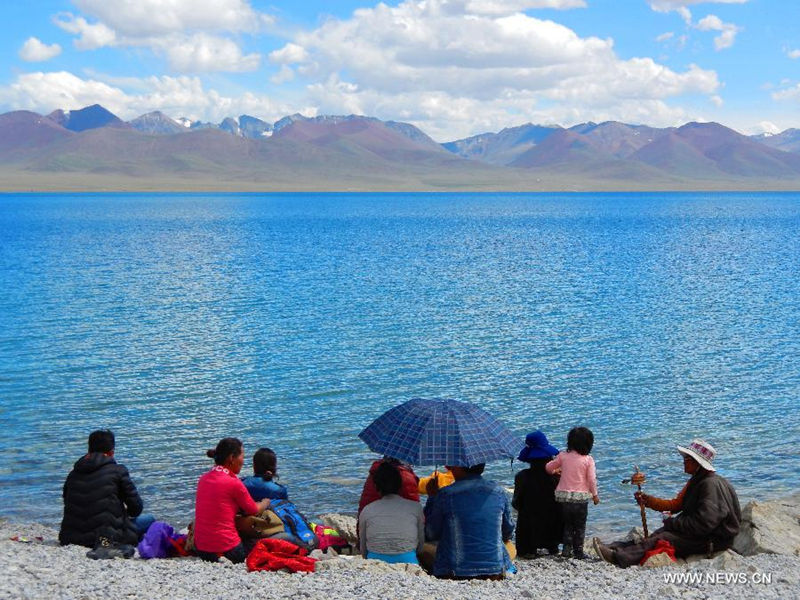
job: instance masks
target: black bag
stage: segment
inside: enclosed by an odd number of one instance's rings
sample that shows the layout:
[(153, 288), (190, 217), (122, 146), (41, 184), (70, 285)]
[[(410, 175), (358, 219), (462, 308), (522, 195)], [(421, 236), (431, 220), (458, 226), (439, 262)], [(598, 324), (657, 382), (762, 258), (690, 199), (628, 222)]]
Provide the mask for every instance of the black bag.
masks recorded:
[(97, 560), (99, 559), (130, 558), (135, 554), (135, 547), (129, 544), (120, 544), (111, 540), (103, 536), (98, 537), (95, 547), (86, 553), (86, 557)]

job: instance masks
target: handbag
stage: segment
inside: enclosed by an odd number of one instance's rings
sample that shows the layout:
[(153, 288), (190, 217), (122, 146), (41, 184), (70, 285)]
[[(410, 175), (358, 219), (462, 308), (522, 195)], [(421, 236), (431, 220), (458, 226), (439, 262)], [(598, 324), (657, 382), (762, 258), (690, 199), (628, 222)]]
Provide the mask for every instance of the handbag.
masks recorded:
[(277, 514), (271, 510), (267, 509), (260, 513), (248, 516), (240, 516), (236, 517), (236, 528), (242, 538), (258, 539), (272, 536), (285, 531), (284, 524)]

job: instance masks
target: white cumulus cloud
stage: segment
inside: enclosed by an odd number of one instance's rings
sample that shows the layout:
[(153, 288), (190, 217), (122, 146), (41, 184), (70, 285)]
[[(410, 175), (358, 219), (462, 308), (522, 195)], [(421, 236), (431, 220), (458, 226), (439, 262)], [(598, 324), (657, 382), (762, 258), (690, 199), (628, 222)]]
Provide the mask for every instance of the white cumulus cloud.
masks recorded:
[(257, 31), (265, 25), (273, 22), (273, 18), (268, 14), (256, 11), (246, 0), (73, 0), (73, 4), (83, 12), (101, 21), (122, 35), (137, 37), (143, 37), (183, 31)]
[(736, 35), (744, 29), (732, 23), (725, 23), (715, 15), (710, 14), (699, 20), (695, 25), (692, 21), (692, 15), (687, 6), (704, 2), (729, 3), (744, 3), (748, 0), (651, 0), (650, 7), (657, 12), (677, 12), (685, 22), (688, 27), (703, 31), (717, 31), (721, 32), (714, 39), (714, 46), (717, 51), (734, 46)]
[(259, 68), (261, 57), (258, 53), (244, 55), (236, 43), (226, 38), (203, 34), (196, 34), (189, 37), (177, 36), (173, 38), (169, 37), (153, 40), (152, 46), (165, 54), (172, 69), (178, 72), (187, 72), (192, 73), (217, 71), (236, 72), (254, 71)]
[(19, 57), (28, 62), (36, 62), (45, 61), (59, 55), (62, 50), (60, 44), (47, 45), (35, 37), (30, 37), (24, 43), (19, 52)]
[[(261, 55), (257, 53), (245, 53), (239, 42), (227, 36), (239, 33), (255, 34), (274, 21), (270, 15), (256, 10), (245, 0), (73, 0), (73, 4), (84, 14), (61, 13), (53, 21), (64, 30), (79, 36), (74, 42), (76, 47), (85, 51), (106, 46), (148, 48), (156, 54), (166, 58), (171, 69), (178, 72), (195, 73), (216, 71), (233, 72), (254, 71), (260, 66)], [(90, 24), (85, 15), (97, 21)]]
[(58, 108), (72, 110), (99, 103), (116, 113), (126, 107), (125, 95), (121, 90), (96, 80), (84, 80), (66, 71), (50, 72), (36, 72), (19, 75), (15, 82), (7, 86), (0, 87), (0, 101), (10, 106), (46, 113)]
[(274, 75), (270, 78), (270, 81), (275, 84), (281, 84), (295, 79), (295, 73), (293, 69), (287, 65), (283, 64), (278, 73)]
[(355, 85), (342, 82), (333, 77), (326, 81), (310, 86), (310, 100), (317, 106), (325, 106), (319, 113), (377, 115), (413, 123), (439, 142), (448, 141), (487, 131), (497, 131), (505, 127), (519, 125), (527, 121), (539, 124), (554, 124), (569, 125), (585, 121), (622, 120), (633, 123), (644, 123), (657, 126), (670, 126), (684, 123), (699, 117), (680, 108), (671, 107), (660, 99), (622, 99), (613, 105), (593, 107), (591, 111), (567, 102), (542, 102), (540, 97), (531, 92), (506, 94), (494, 99), (484, 100), (453, 96), (445, 92), (435, 92), (422, 95), (407, 93), (385, 95), (372, 90), (361, 90)]
[(787, 82), (781, 82), (785, 87), (782, 89), (774, 92), (770, 95), (774, 100), (783, 101), (800, 100), (800, 83), (794, 84), (790, 84)]
[(106, 46), (114, 45), (116, 38), (116, 33), (111, 29), (102, 23), (90, 24), (85, 18), (68, 13), (61, 13), (54, 18), (54, 23), (62, 29), (67, 32), (79, 35), (78, 39), (74, 40), (74, 46), (80, 50), (92, 50)]
[(788, 57), (792, 59), (796, 59), (800, 58), (800, 49), (794, 49), (790, 50), (787, 50), (786, 53)]
[(666, 32), (662, 34), (661, 34), (656, 37), (656, 41), (659, 42), (663, 42), (668, 40), (674, 37), (674, 32)]
[(308, 53), (303, 47), (293, 43), (288, 43), (281, 48), (270, 53), (269, 56), (270, 61), (279, 64), (288, 64), (304, 62), (308, 60)]
[(720, 35), (714, 38), (715, 49), (719, 50), (731, 47), (733, 45), (736, 35), (743, 29), (733, 24), (722, 22), (720, 18), (711, 14), (698, 21), (696, 28), (702, 31), (721, 31)]
[(315, 30), (298, 33), (289, 44), (269, 55), (272, 62), (291, 67), (310, 82), (309, 91), (322, 112), (359, 112), (385, 118), (412, 118), (428, 132), (466, 126), (481, 130), (481, 119), (503, 126), (529, 119), (549, 122), (597, 119), (597, 114), (630, 121), (632, 114), (644, 122), (662, 122), (678, 116), (664, 102), (684, 94), (714, 95), (720, 85), (716, 73), (693, 65), (679, 73), (648, 58), (621, 59), (614, 51), (613, 40), (578, 36), (574, 31), (552, 21), (535, 18), (522, 13), (497, 14), (466, 12), (467, 2), (405, 1), (394, 7), (379, 4), (373, 8), (357, 10), (348, 20), (328, 20)]
[(26, 109), (45, 114), (57, 108), (72, 110), (99, 103), (118, 116), (127, 120), (153, 110), (160, 110), (175, 118), (185, 116), (195, 120), (218, 122), (227, 116), (249, 114), (272, 122), (297, 109), (278, 102), (267, 96), (247, 92), (239, 96), (228, 96), (211, 89), (206, 89), (199, 77), (187, 76), (172, 77), (166, 76), (123, 80), (128, 89), (123, 89), (111, 78), (104, 82), (99, 74), (87, 80), (66, 71), (53, 72), (38, 72), (19, 75), (13, 83), (0, 87), (0, 105), (16, 109)]
[(578, 8), (582, 8), (586, 6), (586, 0), (460, 0), (451, 0), (449, 4), (462, 7), (467, 12), (478, 14), (508, 14), (521, 11), (546, 8), (562, 10)]

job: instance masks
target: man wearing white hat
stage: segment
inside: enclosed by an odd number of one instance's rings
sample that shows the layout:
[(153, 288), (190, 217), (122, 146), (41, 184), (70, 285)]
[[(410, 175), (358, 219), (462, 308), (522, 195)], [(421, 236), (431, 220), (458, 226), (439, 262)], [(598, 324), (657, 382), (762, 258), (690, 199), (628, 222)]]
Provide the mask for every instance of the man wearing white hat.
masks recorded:
[(634, 498), (643, 506), (660, 511), (667, 511), (678, 514), (665, 519), (663, 526), (642, 542), (616, 542), (609, 545), (602, 544), (597, 537), (593, 541), (595, 549), (602, 560), (624, 567), (639, 564), (647, 552), (655, 547), (660, 540), (668, 541), (675, 548), (675, 556), (681, 558), (694, 554), (702, 554), (728, 549), (739, 531), (741, 513), (738, 498), (731, 484), (716, 473), (712, 463), (716, 454), (714, 448), (704, 440), (696, 439), (686, 447), (678, 446), (678, 451), (683, 455), (684, 471), (692, 476), (676, 498), (669, 500), (657, 498), (637, 491)]

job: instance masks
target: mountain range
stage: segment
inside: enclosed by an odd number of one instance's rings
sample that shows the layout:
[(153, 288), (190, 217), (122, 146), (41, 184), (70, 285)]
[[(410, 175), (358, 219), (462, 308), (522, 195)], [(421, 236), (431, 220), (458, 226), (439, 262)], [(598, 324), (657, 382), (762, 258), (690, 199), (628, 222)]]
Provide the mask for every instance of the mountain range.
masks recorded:
[(72, 111), (57, 110), (45, 116), (25, 110), (0, 114), (0, 189), (11, 190), (447, 190), (571, 191), (612, 190), (725, 190), (800, 190), (800, 129), (790, 129), (775, 135), (746, 136), (717, 123), (688, 123), (680, 127), (659, 128), (615, 122), (585, 123), (568, 128), (528, 124), (440, 144), (412, 124), (356, 115), (307, 117), (295, 113), (272, 123), (247, 115), (226, 118), (218, 124), (172, 118), (156, 110), (125, 122), (99, 104)]

